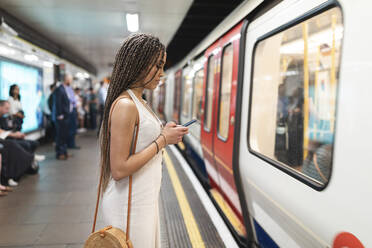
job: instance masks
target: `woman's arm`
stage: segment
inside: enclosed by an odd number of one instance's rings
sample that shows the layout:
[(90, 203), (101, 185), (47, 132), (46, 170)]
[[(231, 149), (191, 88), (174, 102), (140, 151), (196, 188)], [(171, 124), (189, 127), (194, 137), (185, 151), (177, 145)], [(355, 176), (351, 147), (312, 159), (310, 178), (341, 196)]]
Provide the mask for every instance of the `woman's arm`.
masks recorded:
[[(140, 152), (130, 156), (130, 150), (133, 136), (138, 114), (136, 106), (130, 99), (125, 98), (120, 100), (114, 108), (112, 114), (110, 131), (111, 129), (110, 146), (110, 160), (111, 174), (114, 180), (119, 180), (132, 174), (138, 170), (148, 162), (153, 157), (157, 154), (157, 148), (154, 142)], [(159, 151), (166, 146), (164, 138), (160, 136), (156, 141), (159, 147)]]

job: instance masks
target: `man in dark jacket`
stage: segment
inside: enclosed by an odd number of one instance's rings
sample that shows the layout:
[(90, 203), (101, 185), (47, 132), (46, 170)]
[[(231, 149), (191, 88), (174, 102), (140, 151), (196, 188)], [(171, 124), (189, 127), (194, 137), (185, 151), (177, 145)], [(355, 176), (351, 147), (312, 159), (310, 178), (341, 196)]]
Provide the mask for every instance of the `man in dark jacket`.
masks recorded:
[(54, 121), (56, 129), (56, 158), (59, 160), (67, 160), (67, 145), (68, 129), (70, 109), (70, 102), (66, 92), (65, 87), (67, 86), (66, 79), (65, 79), (64, 83), (57, 87), (53, 93), (52, 120)]

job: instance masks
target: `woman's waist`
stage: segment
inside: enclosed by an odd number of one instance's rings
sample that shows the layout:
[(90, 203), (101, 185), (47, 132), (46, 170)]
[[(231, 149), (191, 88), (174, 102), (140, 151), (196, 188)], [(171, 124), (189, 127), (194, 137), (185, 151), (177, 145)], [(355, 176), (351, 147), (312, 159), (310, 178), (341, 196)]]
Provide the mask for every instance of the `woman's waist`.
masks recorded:
[[(133, 180), (140, 181), (146, 181), (151, 182), (152, 180), (150, 179), (155, 179), (159, 177), (160, 176), (161, 178), (162, 169), (161, 165), (162, 161), (162, 155), (160, 151), (159, 154), (156, 155), (151, 159), (142, 167), (139, 170), (132, 174), (133, 178)], [(115, 179), (111, 178), (109, 184), (125, 185), (129, 184), (129, 176), (118, 180), (113, 180)]]

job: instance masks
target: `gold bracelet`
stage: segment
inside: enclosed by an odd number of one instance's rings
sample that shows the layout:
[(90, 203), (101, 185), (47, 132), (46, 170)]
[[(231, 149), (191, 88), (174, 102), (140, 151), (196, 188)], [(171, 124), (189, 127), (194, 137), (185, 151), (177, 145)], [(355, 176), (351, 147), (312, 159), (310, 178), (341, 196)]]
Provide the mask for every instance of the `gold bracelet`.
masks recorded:
[(157, 140), (152, 141), (156, 144), (157, 151), (156, 154), (158, 154), (159, 150), (159, 146), (157, 142), (155, 141)]
[(165, 146), (167, 146), (167, 141), (164, 134), (160, 133), (162, 134), (158, 135), (163, 137), (165, 142)]

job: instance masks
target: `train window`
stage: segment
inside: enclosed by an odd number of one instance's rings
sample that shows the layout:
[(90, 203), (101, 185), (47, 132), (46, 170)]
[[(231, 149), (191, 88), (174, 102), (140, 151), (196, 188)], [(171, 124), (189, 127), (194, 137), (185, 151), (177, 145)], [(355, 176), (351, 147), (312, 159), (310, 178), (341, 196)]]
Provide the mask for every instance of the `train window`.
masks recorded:
[(193, 101), (192, 118), (201, 121), (201, 111), (202, 103), (203, 89), (204, 71), (205, 70), (201, 69), (200, 70), (196, 72), (194, 79), (194, 88)]
[(166, 81), (166, 79), (162, 79), (163, 83), (159, 85), (159, 99), (158, 112), (162, 115), (164, 114), (165, 98), (166, 88), (165, 88), (166, 86), (164, 82)]
[(208, 64), (208, 73), (206, 89), (206, 98), (205, 109), (205, 113), (204, 120), (205, 118), (204, 128), (209, 131), (211, 128), (212, 115), (213, 95), (214, 81), (217, 63), (216, 59), (214, 55), (213, 55), (209, 57)]
[(249, 144), (252, 152), (267, 158), (276, 165), (295, 173), (300, 173), (302, 178), (317, 185), (323, 185), (328, 182), (331, 173), (336, 115), (336, 106), (339, 70), (341, 55), (341, 46), (343, 35), (343, 26), (341, 10), (335, 7), (276, 34), (257, 42), (253, 60), (254, 66), (253, 70), (249, 138)]
[(186, 74), (183, 81), (184, 83), (183, 94), (182, 113), (185, 117), (189, 117), (190, 113), (190, 106), (192, 98), (192, 80), (193, 80), (190, 74)]
[(181, 71), (177, 71), (175, 75), (175, 90), (174, 95), (173, 112), (173, 118), (177, 123), (179, 120), (179, 115), (181, 91), (181, 84), (182, 79), (180, 73), (181, 75)]
[(219, 109), (218, 129), (218, 133), (220, 137), (226, 140), (228, 136), (230, 115), (230, 100), (232, 81), (233, 59), (233, 48), (232, 44), (227, 45), (223, 51), (222, 66), (222, 70), (220, 90)]

